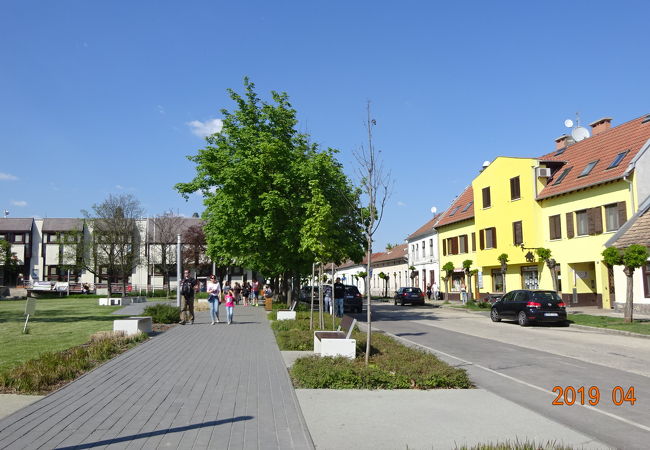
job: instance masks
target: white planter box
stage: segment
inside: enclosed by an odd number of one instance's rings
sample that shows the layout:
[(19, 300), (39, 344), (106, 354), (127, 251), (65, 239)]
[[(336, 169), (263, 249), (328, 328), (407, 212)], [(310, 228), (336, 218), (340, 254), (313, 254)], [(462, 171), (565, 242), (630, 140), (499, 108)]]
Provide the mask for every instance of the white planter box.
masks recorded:
[(152, 318), (147, 316), (148, 317), (137, 317), (135, 316), (124, 319), (119, 319), (114, 321), (113, 331), (123, 331), (127, 335), (132, 335), (140, 333), (138, 332), (151, 333), (152, 331)]
[[(319, 338), (314, 333), (314, 353), (323, 356), (333, 356), (331, 357), (341, 356), (351, 359), (356, 358), (356, 339), (345, 339), (345, 333), (339, 332), (344, 337), (338, 338)], [(329, 332), (333, 334), (338, 332)]]
[(296, 311), (282, 310), (278, 310), (277, 313), (277, 320), (295, 320), (296, 318)]
[(129, 297), (111, 297), (109, 298), (99, 298), (99, 305), (102, 306), (126, 306), (130, 304), (131, 304), (131, 298)]

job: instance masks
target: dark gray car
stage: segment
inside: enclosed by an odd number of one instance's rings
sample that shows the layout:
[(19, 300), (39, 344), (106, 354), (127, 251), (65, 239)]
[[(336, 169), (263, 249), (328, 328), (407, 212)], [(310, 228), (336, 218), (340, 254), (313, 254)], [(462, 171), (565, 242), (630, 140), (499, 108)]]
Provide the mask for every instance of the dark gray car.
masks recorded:
[(566, 323), (567, 317), (565, 304), (557, 293), (551, 290), (516, 290), (509, 292), (493, 304), (490, 315), (493, 322), (498, 322), (502, 320), (513, 320), (518, 322), (522, 326), (526, 326), (533, 322), (551, 322)]

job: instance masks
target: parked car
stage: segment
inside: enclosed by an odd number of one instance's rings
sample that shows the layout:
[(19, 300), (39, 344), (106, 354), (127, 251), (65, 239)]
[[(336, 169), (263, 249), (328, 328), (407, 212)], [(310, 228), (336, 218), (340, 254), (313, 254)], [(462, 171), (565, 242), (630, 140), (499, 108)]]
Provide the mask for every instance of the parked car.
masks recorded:
[(424, 294), (420, 288), (414, 287), (401, 287), (395, 292), (394, 299), (394, 305), (397, 305), (399, 303), (403, 306), (407, 303), (413, 304), (425, 305)]
[(356, 286), (352, 285), (345, 285), (344, 310), (346, 312), (351, 311), (349, 312), (361, 313), (363, 309), (363, 299), (362, 295)]
[(498, 322), (502, 320), (515, 320), (522, 326), (526, 326), (533, 322), (551, 322), (566, 323), (567, 317), (566, 306), (557, 292), (550, 290), (517, 290), (509, 292), (493, 304), (490, 315), (492, 322)]

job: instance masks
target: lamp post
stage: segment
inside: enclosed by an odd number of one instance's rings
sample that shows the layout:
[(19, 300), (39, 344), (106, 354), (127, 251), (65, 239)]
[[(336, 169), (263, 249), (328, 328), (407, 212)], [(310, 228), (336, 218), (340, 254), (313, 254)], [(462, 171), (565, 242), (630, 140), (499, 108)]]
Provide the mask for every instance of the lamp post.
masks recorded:
[(181, 276), (181, 235), (177, 233), (177, 293), (176, 297), (177, 301), (177, 307), (181, 307), (181, 298), (180, 300), (181, 292), (180, 288)]

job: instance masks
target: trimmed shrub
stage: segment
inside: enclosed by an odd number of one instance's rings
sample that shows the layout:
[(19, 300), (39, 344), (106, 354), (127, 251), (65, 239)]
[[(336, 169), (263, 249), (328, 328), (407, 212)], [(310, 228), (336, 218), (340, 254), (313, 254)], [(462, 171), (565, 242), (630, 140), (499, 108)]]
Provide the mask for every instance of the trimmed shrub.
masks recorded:
[(143, 312), (143, 315), (147, 316), (151, 316), (154, 323), (169, 324), (174, 323), (178, 321), (180, 316), (180, 308), (175, 306), (170, 305), (165, 303), (160, 303), (152, 305), (146, 307)]

